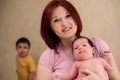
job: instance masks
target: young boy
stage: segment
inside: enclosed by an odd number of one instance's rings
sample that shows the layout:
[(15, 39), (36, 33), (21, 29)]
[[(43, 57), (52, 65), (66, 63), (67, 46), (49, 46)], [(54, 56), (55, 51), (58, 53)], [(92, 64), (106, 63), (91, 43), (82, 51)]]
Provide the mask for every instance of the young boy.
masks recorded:
[(90, 40), (86, 37), (81, 37), (77, 39), (73, 42), (73, 53), (75, 60), (71, 69), (70, 72), (66, 73), (53, 73), (53, 79), (56, 80), (70, 80), (76, 77), (77, 76), (76, 80), (77, 80), (77, 78), (82, 80), (83, 76), (84, 77), (88, 75), (82, 73), (81, 70), (86, 69), (87, 69), (94, 72), (95, 73), (99, 76), (104, 80), (109, 80), (108, 75), (109, 74), (113, 74), (112, 72), (114, 69), (114, 65), (113, 61), (110, 57), (110, 53), (111, 55), (110, 51), (107, 51), (104, 53), (107, 58), (108, 58), (110, 63), (106, 62), (104, 59), (100, 58), (95, 58), (94, 55), (94, 46), (91, 40)]
[(23, 37), (19, 38), (16, 42), (16, 49), (18, 53), (16, 56), (16, 60), (17, 70), (18, 80), (36, 80), (36, 65), (34, 60), (30, 54), (29, 55), (30, 45), (30, 41), (26, 38)]

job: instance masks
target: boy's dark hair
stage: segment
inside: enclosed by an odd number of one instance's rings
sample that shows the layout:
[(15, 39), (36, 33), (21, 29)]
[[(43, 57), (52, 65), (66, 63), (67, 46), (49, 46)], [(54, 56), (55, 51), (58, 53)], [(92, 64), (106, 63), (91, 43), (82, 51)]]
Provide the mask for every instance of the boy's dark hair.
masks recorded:
[(19, 43), (27, 43), (29, 48), (30, 48), (31, 43), (30, 42), (27, 38), (23, 37), (19, 38), (16, 42), (16, 49)]

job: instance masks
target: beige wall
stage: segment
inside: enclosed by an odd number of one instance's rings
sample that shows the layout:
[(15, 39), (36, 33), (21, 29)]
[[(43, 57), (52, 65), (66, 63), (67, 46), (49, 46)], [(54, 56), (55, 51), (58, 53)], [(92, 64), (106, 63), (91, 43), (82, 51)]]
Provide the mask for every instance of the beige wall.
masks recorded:
[[(40, 54), (45, 48), (46, 47), (42, 39), (41, 39), (39, 30), (40, 28), (40, 20), (42, 12), (45, 6), (50, 0), (0, 0), (0, 80), (17, 80), (16, 73), (15, 57), (17, 53), (15, 47), (15, 43), (18, 38), (23, 36), (29, 38), (32, 44), (30, 52), (31, 55), (35, 58), (36, 62), (36, 64), (40, 56)], [(120, 56), (120, 45), (119, 47), (120, 41), (120, 36), (119, 38), (120, 33), (119, 28), (120, 30), (120, 15), (119, 17), (120, 11), (120, 4), (119, 6), (120, 1), (118, 0), (68, 0), (73, 3), (79, 12), (80, 13), (83, 24), (83, 30), (82, 34), (89, 37), (99, 37), (106, 41), (110, 47), (112, 51), (116, 61), (119, 66), (119, 70), (120, 68), (120, 64), (119, 60)]]

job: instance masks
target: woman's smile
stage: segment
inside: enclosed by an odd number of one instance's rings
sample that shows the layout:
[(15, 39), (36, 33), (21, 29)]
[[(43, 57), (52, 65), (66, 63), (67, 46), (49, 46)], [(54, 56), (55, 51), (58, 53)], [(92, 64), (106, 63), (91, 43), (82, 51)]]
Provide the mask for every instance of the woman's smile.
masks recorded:
[(62, 32), (67, 32), (72, 28), (70, 27), (66, 27), (62, 29)]

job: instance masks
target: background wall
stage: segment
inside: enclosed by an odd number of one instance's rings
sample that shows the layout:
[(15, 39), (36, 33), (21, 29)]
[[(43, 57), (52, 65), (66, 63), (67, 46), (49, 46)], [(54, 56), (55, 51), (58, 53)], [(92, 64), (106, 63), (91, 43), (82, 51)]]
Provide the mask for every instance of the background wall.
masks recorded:
[[(0, 0), (0, 80), (17, 80), (16, 71), (15, 73), (16, 69), (15, 57), (17, 53), (15, 48), (15, 44), (16, 40), (20, 37), (26, 37), (30, 40), (32, 45), (31, 46), (30, 54), (35, 58), (36, 62), (37, 63), (42, 52), (46, 47), (46, 46), (41, 38), (40, 33), (40, 23), (41, 15), (43, 10), (46, 5), (50, 0)], [(120, 36), (119, 38), (120, 32), (120, 21), (120, 15), (119, 17), (120, 11), (120, 4), (119, 6), (120, 0), (69, 0), (77, 9), (79, 11), (83, 24), (83, 30), (82, 34), (89, 37), (97, 37), (101, 38), (107, 42), (110, 47), (110, 48), (112, 51), (120, 70), (120, 64), (119, 60), (120, 56), (120, 45), (119, 47), (120, 41)]]

